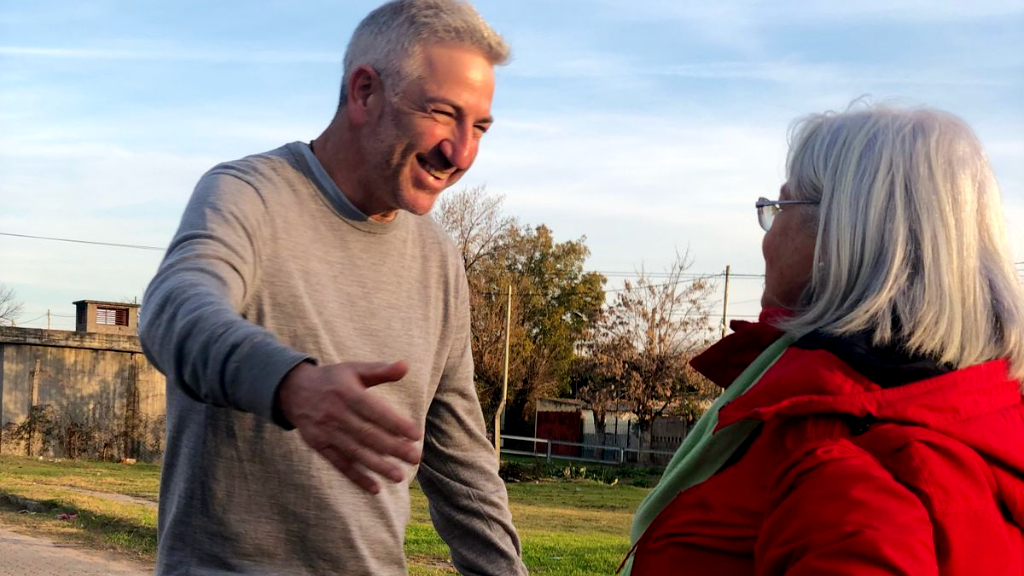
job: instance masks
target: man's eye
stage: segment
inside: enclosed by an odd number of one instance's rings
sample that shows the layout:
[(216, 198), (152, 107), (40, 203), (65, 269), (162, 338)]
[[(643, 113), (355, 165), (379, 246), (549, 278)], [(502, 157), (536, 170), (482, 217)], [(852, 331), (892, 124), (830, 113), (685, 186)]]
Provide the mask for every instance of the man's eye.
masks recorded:
[(479, 125), (474, 125), (474, 130), (478, 136), (482, 136), (484, 134), (488, 131), (489, 127), (488, 125), (481, 125), (477, 124)]
[(453, 120), (455, 116), (453, 112), (439, 109), (435, 109), (431, 111), (432, 114), (445, 117)]

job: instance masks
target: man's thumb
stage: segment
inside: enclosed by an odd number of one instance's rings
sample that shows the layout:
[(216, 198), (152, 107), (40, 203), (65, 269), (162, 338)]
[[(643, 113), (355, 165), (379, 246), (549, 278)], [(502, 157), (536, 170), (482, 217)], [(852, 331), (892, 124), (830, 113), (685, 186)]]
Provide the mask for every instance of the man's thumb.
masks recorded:
[(404, 377), (408, 371), (408, 366), (403, 360), (388, 364), (369, 364), (358, 367), (356, 370), (364, 386), (369, 387), (375, 386), (384, 383), (397, 381)]

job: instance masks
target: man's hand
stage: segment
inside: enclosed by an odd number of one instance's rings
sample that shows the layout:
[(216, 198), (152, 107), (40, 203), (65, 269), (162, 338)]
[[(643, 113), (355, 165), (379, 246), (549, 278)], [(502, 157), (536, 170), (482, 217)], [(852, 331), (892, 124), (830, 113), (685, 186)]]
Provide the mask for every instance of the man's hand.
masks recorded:
[(423, 434), (411, 420), (400, 415), (383, 400), (368, 393), (368, 388), (382, 383), (400, 380), (409, 370), (404, 363), (344, 363), (318, 367), (303, 361), (287, 374), (278, 389), (277, 398), (282, 414), (299, 432), (304, 441), (328, 460), (343, 474), (364, 490), (376, 494), (380, 489), (375, 474), (400, 483), (404, 478), (402, 467), (392, 457), (413, 464), (419, 463), (421, 451), (416, 444)]

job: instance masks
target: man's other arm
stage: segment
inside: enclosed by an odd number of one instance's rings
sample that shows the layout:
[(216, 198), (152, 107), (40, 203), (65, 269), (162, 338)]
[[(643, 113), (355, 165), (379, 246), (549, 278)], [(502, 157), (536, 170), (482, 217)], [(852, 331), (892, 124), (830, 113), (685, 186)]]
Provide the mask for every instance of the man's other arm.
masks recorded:
[(458, 327), (440, 384), (427, 416), (422, 462), (418, 474), (418, 480), (429, 501), (431, 518), (437, 531), (449, 546), (455, 568), (465, 576), (516, 576), (528, 574), (521, 557), (520, 541), (513, 525), (505, 486), (498, 474), (498, 463), (491, 445), (486, 436), (483, 418), (474, 383), (469, 324), (468, 288), (463, 277), (458, 310)]

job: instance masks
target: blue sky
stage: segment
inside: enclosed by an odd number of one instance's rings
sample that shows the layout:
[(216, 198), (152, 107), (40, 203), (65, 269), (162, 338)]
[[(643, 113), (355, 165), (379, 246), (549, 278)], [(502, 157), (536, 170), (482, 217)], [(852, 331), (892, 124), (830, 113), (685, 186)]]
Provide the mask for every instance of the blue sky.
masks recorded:
[[(661, 270), (679, 251), (690, 249), (694, 272), (762, 273), (761, 236), (752, 205), (757, 196), (774, 196), (783, 175), (787, 127), (801, 114), (844, 107), (856, 97), (946, 108), (968, 120), (985, 144), (1001, 184), (1015, 260), (1024, 262), (1024, 0), (691, 2), (672, 0), (481, 0), (477, 9), (511, 42), (515, 59), (500, 71), (493, 110), (497, 120), (472, 171), (460, 182), (506, 196), (506, 211), (528, 223), (549, 225), (560, 240), (586, 235), (592, 254), (587, 268), (604, 271)], [(352, 29), (377, 1), (34, 1), (0, 0), (0, 232), (166, 246), (197, 178), (216, 163), (319, 135), (336, 106), (343, 50)], [(24, 326), (46, 326), (46, 309), (54, 311), (54, 328), (73, 329), (71, 300), (140, 298), (161, 257), (160, 252), (62, 243), (0, 236), (0, 277), (25, 303)], [(738, 280), (730, 286), (731, 313), (756, 314), (759, 280)]]

